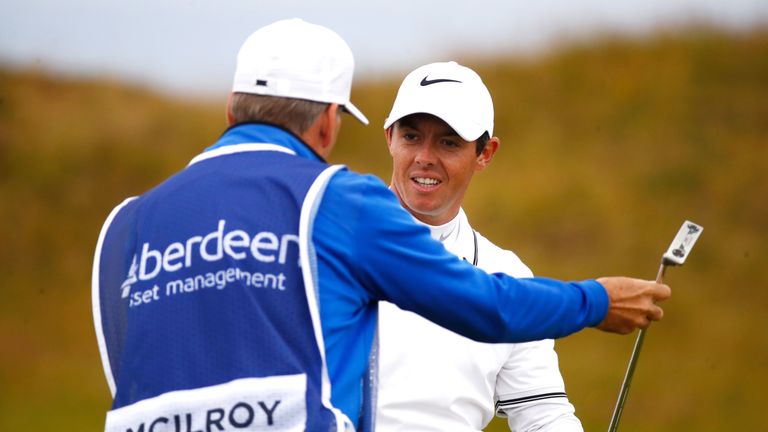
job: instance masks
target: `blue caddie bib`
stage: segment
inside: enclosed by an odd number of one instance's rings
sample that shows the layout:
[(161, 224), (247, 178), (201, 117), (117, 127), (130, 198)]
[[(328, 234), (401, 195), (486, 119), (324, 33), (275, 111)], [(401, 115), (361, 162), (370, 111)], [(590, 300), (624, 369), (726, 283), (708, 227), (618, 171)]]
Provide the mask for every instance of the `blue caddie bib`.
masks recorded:
[(316, 269), (311, 238), (312, 220), (329, 178), (342, 168), (296, 156), (290, 149), (272, 144), (235, 144), (211, 150), (195, 158), (186, 169), (139, 197), (126, 200), (111, 213), (100, 235), (94, 264), (93, 287), (94, 316), (105, 371), (114, 399), (112, 409), (107, 415), (106, 431), (126, 432), (190, 432), (242, 430), (296, 431), (342, 431), (352, 427), (349, 419), (332, 406), (317, 301)]

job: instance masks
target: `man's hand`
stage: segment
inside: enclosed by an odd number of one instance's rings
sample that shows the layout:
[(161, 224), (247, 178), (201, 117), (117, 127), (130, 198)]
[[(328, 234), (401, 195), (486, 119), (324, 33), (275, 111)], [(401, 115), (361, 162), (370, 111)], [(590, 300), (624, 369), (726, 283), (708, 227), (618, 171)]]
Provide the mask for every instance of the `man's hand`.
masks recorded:
[(658, 284), (652, 281), (623, 277), (604, 277), (596, 280), (605, 287), (610, 300), (608, 312), (604, 320), (596, 327), (600, 330), (622, 334), (627, 334), (638, 328), (647, 328), (651, 322), (660, 320), (663, 316), (663, 311), (655, 302), (667, 299), (671, 294), (671, 288), (664, 284)]

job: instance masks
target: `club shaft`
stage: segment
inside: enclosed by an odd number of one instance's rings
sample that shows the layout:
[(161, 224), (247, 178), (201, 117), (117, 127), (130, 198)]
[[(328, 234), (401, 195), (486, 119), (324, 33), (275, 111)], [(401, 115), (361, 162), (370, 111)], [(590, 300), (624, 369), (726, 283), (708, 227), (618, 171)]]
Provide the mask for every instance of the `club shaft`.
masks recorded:
[[(617, 431), (618, 425), (628, 394), (629, 390), (636, 366), (644, 340), (646, 330), (641, 328), (638, 334), (624, 378), (618, 399), (610, 422), (608, 431), (613, 432)], [(662, 260), (657, 274), (656, 283), (662, 283), (664, 273), (666, 266)]]

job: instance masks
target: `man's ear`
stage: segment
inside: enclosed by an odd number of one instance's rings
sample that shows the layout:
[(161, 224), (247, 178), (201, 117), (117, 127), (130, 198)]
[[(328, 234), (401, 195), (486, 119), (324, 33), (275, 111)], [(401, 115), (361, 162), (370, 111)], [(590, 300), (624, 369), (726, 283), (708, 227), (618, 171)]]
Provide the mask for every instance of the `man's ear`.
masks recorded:
[(481, 171), (485, 169), (491, 162), (500, 145), (500, 141), (498, 137), (491, 137), (486, 144), (483, 150), (477, 157), (476, 171)]
[(312, 148), (317, 153), (324, 158), (328, 158), (334, 146), (340, 125), (341, 120), (338, 111), (340, 108), (338, 104), (328, 104), (320, 114), (315, 119), (311, 126), (299, 137)]
[(392, 152), (392, 133), (395, 125), (391, 125), (389, 128), (385, 129), (385, 137), (387, 144), (388, 149), (390, 153), (391, 156)]
[(336, 140), (340, 126), (341, 118), (340, 106), (335, 103), (330, 103), (321, 114), (322, 118), (321, 126), (319, 130), (319, 134), (321, 139), (323, 148), (332, 148)]
[(307, 130), (303, 136), (304, 140), (320, 155), (324, 158), (328, 158), (333, 148), (337, 138), (341, 122), (340, 107), (337, 103), (332, 103), (327, 105), (321, 114), (316, 119), (312, 126)]
[(230, 92), (228, 96), (226, 107), (226, 114), (227, 122), (228, 126), (233, 126), (235, 122), (234, 116), (232, 112), (232, 101), (234, 93)]

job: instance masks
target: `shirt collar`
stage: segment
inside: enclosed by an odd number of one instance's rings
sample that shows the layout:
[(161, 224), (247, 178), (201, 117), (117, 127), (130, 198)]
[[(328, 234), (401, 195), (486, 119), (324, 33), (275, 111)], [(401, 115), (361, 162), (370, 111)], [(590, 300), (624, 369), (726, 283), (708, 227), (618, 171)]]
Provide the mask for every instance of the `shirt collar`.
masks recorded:
[(460, 210), (458, 214), (451, 220), (444, 224), (436, 226), (424, 223), (429, 229), (433, 239), (443, 242), (449, 242), (456, 238), (458, 234), (462, 210)]
[(460, 208), (458, 214), (450, 221), (445, 224), (437, 226), (426, 224), (414, 218), (416, 221), (428, 227), (433, 238), (442, 242), (447, 250), (454, 254), (464, 258), (472, 262), (472, 258), (474, 253), (474, 243), (472, 233), (472, 229), (469, 225), (467, 217), (463, 209)]

